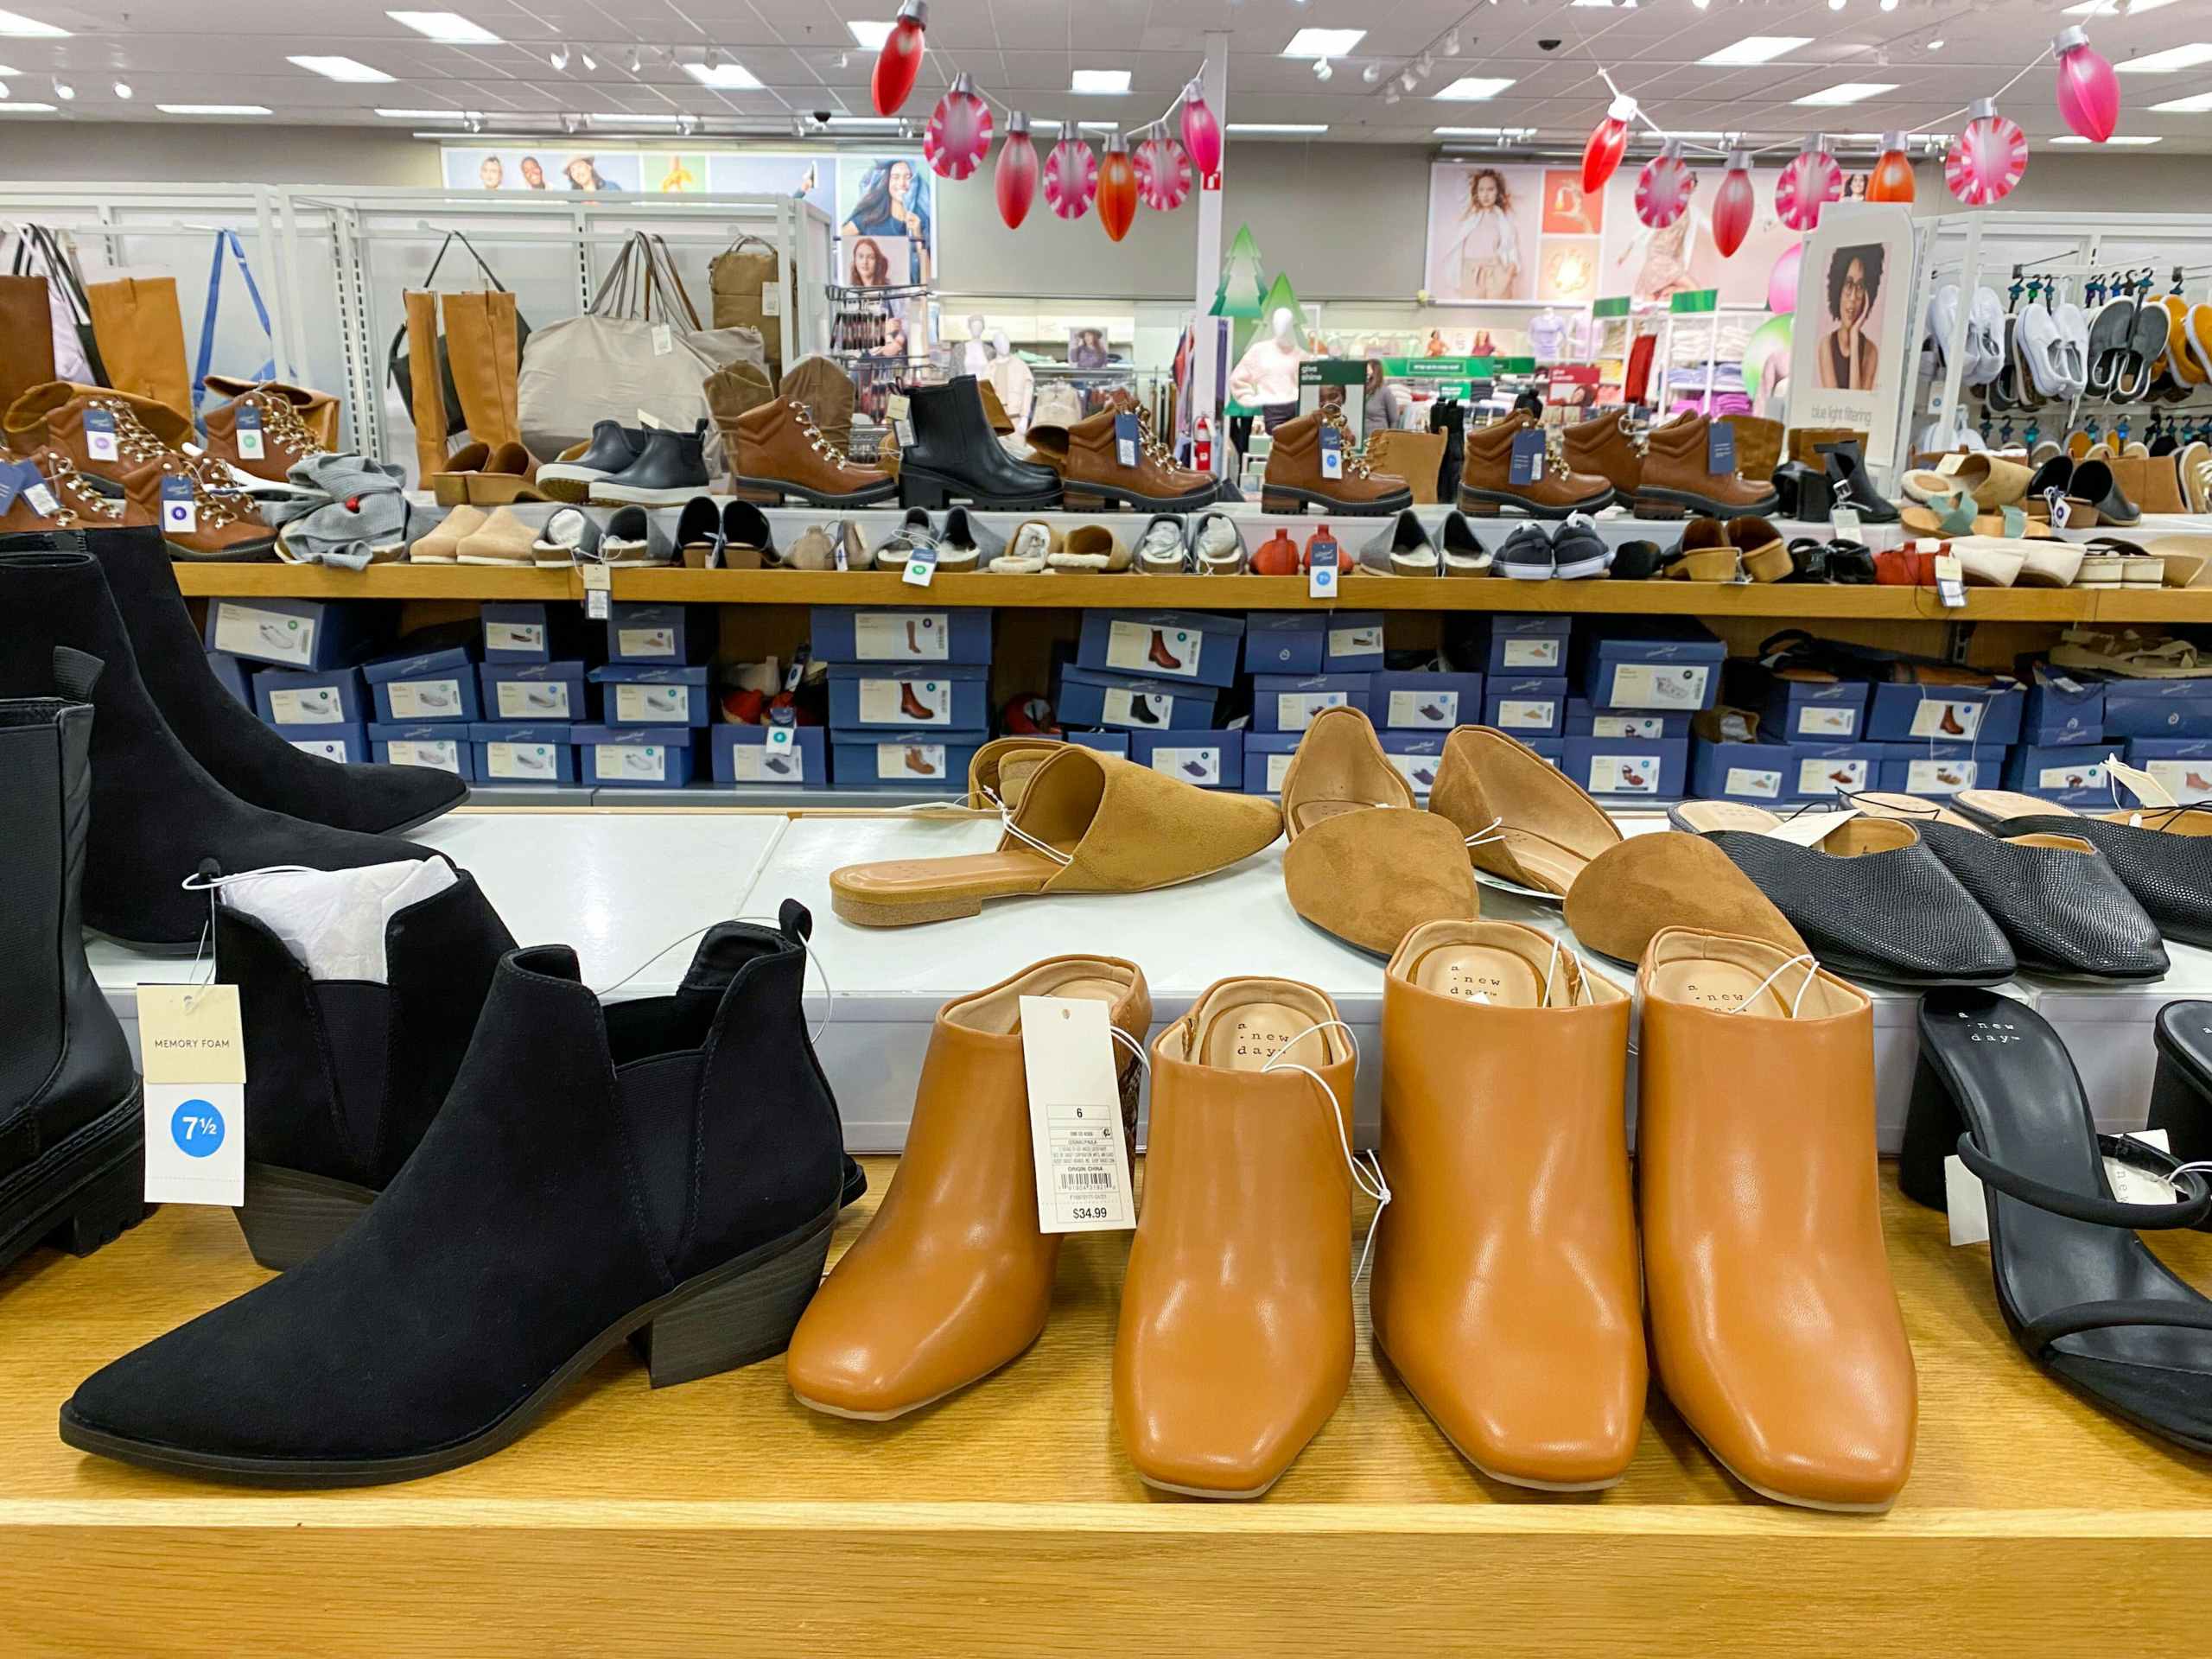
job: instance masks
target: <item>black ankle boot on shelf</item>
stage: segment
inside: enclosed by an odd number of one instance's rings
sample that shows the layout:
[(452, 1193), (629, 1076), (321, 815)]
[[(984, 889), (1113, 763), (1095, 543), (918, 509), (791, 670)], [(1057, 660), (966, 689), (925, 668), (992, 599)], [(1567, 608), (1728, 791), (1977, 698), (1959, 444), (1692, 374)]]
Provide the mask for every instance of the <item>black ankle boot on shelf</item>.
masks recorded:
[(1831, 514), (1834, 507), (1847, 506), (1853, 510), (1863, 523), (1890, 524), (1899, 522), (1899, 509), (1876, 491), (1857, 442), (1847, 441), (1830, 444), (1815, 444), (1815, 451), (1825, 458), (1825, 476), (1832, 499)]
[[(248, 804), (329, 827), (372, 834), (399, 833), (440, 816), (467, 798), (467, 787), (451, 773), (429, 767), (375, 764), (343, 765), (304, 753), (257, 717), (216, 681), (177, 584), (170, 558), (158, 531), (149, 527), (56, 533), (42, 539), (61, 550), (89, 552), (98, 560), (124, 627), (149, 696), (184, 750), (219, 785)], [(10, 551), (30, 538), (10, 538), (3, 545)]]
[(778, 929), (725, 922), (708, 932), (675, 995), (605, 1005), (581, 983), (575, 952), (562, 945), (519, 950), (502, 960), (460, 1075), (418, 1148), (361, 1220), (313, 1259), (112, 1363), (86, 1382), (60, 1412), (61, 1438), (79, 1448), (148, 1466), (257, 1484), (319, 1487), (383, 1483), (429, 1474), (480, 1459), (518, 1439), (599, 1360), (627, 1337), (660, 1387), (778, 1355), (819, 1283), (842, 1192), (842, 1130), (835, 1102), (811, 1049), (801, 1007), (808, 912), (787, 901)]
[(7, 851), (7, 902), (0, 907), (0, 1004), (10, 1012), (9, 1032), (0, 1045), (0, 1269), (47, 1240), (80, 1255), (88, 1254), (144, 1217), (141, 1093), (126, 1039), (86, 963), (78, 906), (91, 799), (89, 775), (93, 709), (79, 702), (38, 698), (0, 701), (0, 830)]
[(1016, 461), (1005, 449), (992, 429), (973, 376), (961, 376), (940, 386), (915, 386), (906, 390), (913, 442), (901, 448), (898, 479), (900, 504), (905, 507), (942, 508), (963, 499), (976, 509), (1010, 511), (1052, 507), (1061, 501), (1060, 475), (1046, 467)]
[(207, 893), (183, 889), (184, 880), (206, 872), (239, 872), (288, 863), (331, 870), (429, 855), (429, 849), (399, 839), (337, 830), (248, 804), (223, 786), (188, 753), (162, 717), (137, 667), (130, 639), (95, 557), (78, 551), (0, 554), (0, 690), (17, 694), (54, 690), (97, 709), (90, 747), (91, 823), (84, 866), (82, 912), (86, 927), (153, 955), (189, 955), (198, 947), (210, 915)]

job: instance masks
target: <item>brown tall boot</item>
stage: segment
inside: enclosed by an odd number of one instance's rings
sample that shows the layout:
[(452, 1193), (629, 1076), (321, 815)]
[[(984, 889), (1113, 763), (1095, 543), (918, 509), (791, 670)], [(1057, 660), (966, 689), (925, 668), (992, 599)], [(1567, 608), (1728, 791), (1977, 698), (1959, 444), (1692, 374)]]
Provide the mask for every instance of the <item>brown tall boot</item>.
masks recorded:
[[(328, 394), (276, 382), (256, 383), (210, 375), (207, 383), (210, 390), (228, 394), (231, 400), (209, 410), (205, 418), (207, 454), (228, 466), (264, 481), (283, 483), (292, 464), (333, 450), (338, 404)], [(246, 415), (246, 432), (259, 431), (258, 443), (240, 444), (240, 416)]]
[(1637, 1165), (1652, 1360), (1667, 1397), (1722, 1465), (1752, 1491), (1780, 1502), (1827, 1510), (1880, 1510), (1892, 1503), (1910, 1471), (1916, 1415), (1916, 1372), (1884, 1249), (1877, 1184), (1872, 1006), (1866, 994), (1801, 956), (1763, 941), (1670, 927), (1653, 936), (1637, 973), (1641, 1009)]
[[(1218, 492), (1211, 476), (1180, 467), (1151, 434), (1148, 418), (1131, 403), (1105, 408), (1066, 429), (1066, 448), (1062, 456), (1045, 456), (1046, 463), (1062, 474), (1065, 502), (1070, 511), (1141, 510), (1190, 511), (1211, 504)], [(1138, 423), (1135, 463), (1126, 467), (1120, 462), (1116, 423), (1123, 413), (1133, 416)]]
[(1491, 1478), (1547, 1491), (1587, 1491), (1616, 1484), (1635, 1452), (1643, 1418), (1647, 1372), (1624, 1104), (1630, 999), (1535, 928), (1507, 922), (1433, 921), (1408, 933), (1390, 961), (1384, 982), (1381, 1164), (1392, 1195), (1378, 1229), (1369, 1298), (1376, 1343), (1454, 1447)]
[[(516, 375), (512, 329), (503, 332), (493, 303), (500, 295), (467, 291), (439, 296), (454, 382), (469, 435), (496, 451), (501, 444), (521, 439), (516, 413)], [(506, 311), (511, 322), (512, 296)]]
[[(1263, 481), (1262, 508), (1268, 513), (1298, 513), (1311, 508), (1351, 516), (1376, 516), (1395, 513), (1412, 505), (1412, 492), (1402, 478), (1375, 472), (1354, 453), (1351, 434), (1341, 416), (1325, 408), (1288, 421), (1274, 431)], [(1336, 429), (1341, 441), (1340, 478), (1325, 477), (1320, 434), (1325, 425)]]
[(1567, 467), (1573, 472), (1604, 478), (1623, 500), (1635, 498), (1641, 486), (1643, 467), (1643, 449), (1630, 431), (1629, 417), (1619, 410), (1608, 410), (1562, 429), (1562, 451)]
[(1686, 510), (1722, 518), (1762, 514), (1773, 511), (1780, 499), (1770, 480), (1754, 481), (1732, 470), (1715, 474), (1709, 470), (1712, 421), (1704, 415), (1681, 415), (1652, 429), (1647, 435), (1640, 487), (1634, 509), (1644, 517), (1680, 517)]
[(741, 499), (777, 505), (792, 498), (818, 505), (856, 506), (894, 497), (898, 483), (887, 471), (853, 464), (823, 435), (805, 404), (789, 395), (761, 404), (740, 415), (726, 431), (732, 464), (731, 493)]
[(1512, 482), (1511, 454), (1516, 435), (1542, 428), (1525, 413), (1516, 413), (1505, 420), (1466, 431), (1459, 507), (1469, 516), (1495, 516), (1502, 506), (1514, 506), (1535, 518), (1558, 519), (1575, 512), (1594, 512), (1612, 503), (1615, 487), (1603, 476), (1575, 470), (1548, 454), (1540, 461), (1536, 479), (1529, 484)]
[[(242, 492), (209, 489), (204, 479), (181, 457), (167, 454), (127, 476), (124, 481), (125, 496), (131, 512), (141, 516), (137, 522), (158, 524), (173, 557), (187, 561), (245, 561), (273, 558), (276, 540)], [(171, 476), (188, 480), (193, 493), (194, 523), (193, 529), (173, 528), (164, 503), (163, 481)]]
[(411, 366), (411, 417), (416, 434), (419, 486), (431, 488), (430, 480), (448, 470), (447, 453), (450, 435), (439, 364), (437, 313), (437, 293), (408, 289), (404, 296), (409, 357)]
[[(1109, 1004), (1110, 1022), (1141, 1045), (1149, 1030), (1152, 1004), (1141, 969), (1119, 959), (1065, 956), (1039, 963), (987, 989), (947, 1004), (937, 1014), (903, 1156), (874, 1217), (815, 1294), (792, 1336), (785, 1363), (791, 1389), (803, 1404), (832, 1414), (880, 1421), (918, 1408), (987, 1376), (1021, 1355), (1046, 1328), (1063, 1234), (1040, 1232), (1019, 1001), (1025, 995), (1097, 1000)], [(1134, 1147), (1137, 1061), (1116, 1044), (1125, 1129)]]

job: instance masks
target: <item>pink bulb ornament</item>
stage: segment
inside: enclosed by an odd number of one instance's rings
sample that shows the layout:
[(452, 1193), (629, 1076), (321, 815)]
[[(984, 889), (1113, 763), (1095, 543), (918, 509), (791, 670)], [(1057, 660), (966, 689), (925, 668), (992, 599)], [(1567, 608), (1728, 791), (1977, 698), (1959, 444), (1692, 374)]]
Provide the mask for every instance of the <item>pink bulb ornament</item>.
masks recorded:
[(995, 173), (995, 188), (997, 206), (1003, 222), (1010, 228), (1018, 228), (1027, 216), (1037, 191), (1040, 171), (1038, 156), (1030, 134), (1029, 119), (1024, 111), (1015, 111), (1009, 115)]
[(1970, 119), (1946, 154), (1944, 168), (1947, 185), (1956, 200), (1968, 207), (1991, 206), (2008, 196), (2024, 175), (2029, 156), (2025, 137), (2018, 124), (1997, 114), (1993, 100), (1984, 99), (1971, 106)]
[(1180, 121), (1183, 143), (1197, 172), (1201, 175), (1217, 173), (1222, 165), (1224, 136), (1217, 120), (1205, 101), (1202, 81), (1193, 79), (1185, 88)]
[(1625, 153), (1630, 123), (1637, 118), (1637, 107), (1635, 99), (1621, 94), (1609, 106), (1608, 116), (1593, 129), (1586, 144), (1581, 167), (1581, 185), (1586, 196), (1601, 189), (1619, 165)]
[(1088, 212), (1097, 192), (1098, 162), (1088, 143), (1073, 136), (1063, 137), (1047, 157), (1044, 171), (1044, 187), (1047, 204), (1056, 216), (1067, 220), (1079, 219)]
[(1712, 213), (1712, 231), (1716, 248), (1724, 258), (1732, 257), (1743, 244), (1753, 222), (1756, 208), (1755, 190), (1749, 173), (1750, 159), (1748, 153), (1738, 149), (1729, 154), (1724, 179), (1714, 198)]
[(1816, 228), (1823, 206), (1841, 197), (1843, 184), (1841, 169), (1827, 148), (1828, 141), (1824, 134), (1808, 138), (1800, 154), (1783, 167), (1775, 186), (1777, 214), (1787, 227), (1802, 232)]
[(885, 38), (871, 77), (871, 98), (877, 114), (887, 118), (897, 113), (911, 93), (923, 62), (927, 16), (926, 0), (903, 0), (893, 27)]
[(1666, 228), (1678, 220), (1688, 207), (1694, 185), (1691, 171), (1681, 158), (1680, 140), (1668, 139), (1660, 155), (1646, 163), (1638, 176), (1634, 200), (1638, 220), (1649, 228)]
[(1182, 144), (1157, 130), (1135, 146), (1133, 158), (1141, 201), (1154, 211), (1173, 211), (1187, 199), (1193, 183), (1192, 164)]
[(933, 111), (924, 136), (923, 149), (925, 161), (938, 176), (962, 181), (972, 175), (988, 151), (993, 130), (993, 118), (988, 105), (976, 93), (969, 74), (959, 73)]
[(2103, 143), (2113, 134), (2120, 111), (2120, 90), (2113, 66), (2090, 45), (2085, 29), (2076, 26), (2065, 29), (2054, 39), (2052, 49), (2057, 62), (2056, 98), (2060, 113), (2072, 131), (2094, 143)]

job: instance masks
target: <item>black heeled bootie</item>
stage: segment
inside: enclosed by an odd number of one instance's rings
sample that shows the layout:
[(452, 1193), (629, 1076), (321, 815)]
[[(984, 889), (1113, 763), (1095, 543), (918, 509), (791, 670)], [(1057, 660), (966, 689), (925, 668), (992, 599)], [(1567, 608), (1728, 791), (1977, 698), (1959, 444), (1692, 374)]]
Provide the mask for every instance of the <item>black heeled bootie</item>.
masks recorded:
[(940, 386), (915, 386), (906, 390), (913, 442), (900, 451), (898, 484), (902, 507), (941, 508), (963, 499), (977, 509), (1011, 511), (1051, 507), (1060, 503), (1060, 476), (1047, 467), (1014, 460), (992, 430), (974, 377), (962, 375)]

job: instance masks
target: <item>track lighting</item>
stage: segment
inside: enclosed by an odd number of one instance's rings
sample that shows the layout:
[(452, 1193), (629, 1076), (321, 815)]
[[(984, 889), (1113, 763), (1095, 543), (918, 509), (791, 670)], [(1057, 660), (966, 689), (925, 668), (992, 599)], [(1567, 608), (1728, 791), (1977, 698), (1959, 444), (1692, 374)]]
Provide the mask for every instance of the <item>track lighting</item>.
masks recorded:
[(549, 63), (557, 72), (566, 72), (569, 61), (569, 53), (565, 44), (557, 44), (549, 54)]
[(1416, 86), (1416, 74), (1411, 67), (1408, 67), (1399, 77), (1399, 84), (1404, 92), (1411, 92)]
[(1326, 58), (1315, 60), (1313, 69), (1313, 73), (1317, 79), (1325, 82), (1332, 78), (1333, 70)]
[(131, 84), (121, 79), (112, 82), (112, 90), (115, 96), (121, 100), (128, 101), (135, 95)]
[(634, 76), (640, 73), (642, 59), (639, 48), (633, 45), (628, 52), (626, 62), (626, 72)]
[(1371, 63), (1364, 67), (1362, 73), (1362, 79), (1368, 85), (1374, 85), (1381, 79), (1382, 72), (1381, 65)]
[(594, 72), (598, 67), (598, 63), (588, 48), (580, 48), (580, 54), (582, 67), (587, 72)]
[(1394, 83), (1386, 91), (1384, 95), (1386, 105), (1395, 105), (1400, 101), (1401, 94), (1397, 86)]
[(1462, 48), (1461, 35), (1456, 28), (1447, 32), (1442, 43), (1442, 49), (1446, 56), (1458, 56)]
[(721, 54), (718, 46), (709, 44), (704, 53), (702, 60), (704, 67), (708, 71), (712, 72), (721, 65)]
[(55, 76), (52, 82), (54, 92), (57, 99), (66, 102), (75, 99), (76, 92), (73, 85)]
[(1425, 77), (1433, 72), (1434, 66), (1434, 60), (1431, 54), (1424, 53), (1417, 61), (1416, 67), (1421, 76)]

